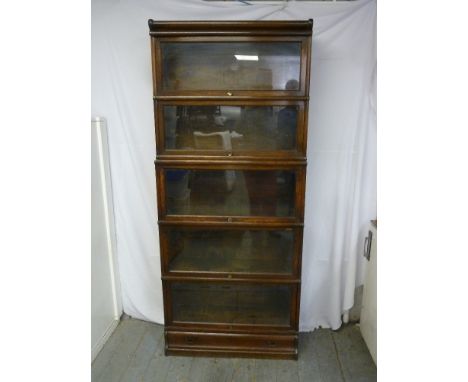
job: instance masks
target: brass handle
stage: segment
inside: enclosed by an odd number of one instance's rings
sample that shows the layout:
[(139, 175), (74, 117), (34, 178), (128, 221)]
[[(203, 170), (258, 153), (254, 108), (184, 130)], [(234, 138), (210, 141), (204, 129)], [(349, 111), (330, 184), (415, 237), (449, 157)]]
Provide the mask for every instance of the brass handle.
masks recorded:
[(228, 96), (232, 96), (233, 95), (231, 91), (230, 93), (228, 90), (227, 94)]
[(227, 220), (230, 224), (232, 221), (232, 217), (228, 217)]

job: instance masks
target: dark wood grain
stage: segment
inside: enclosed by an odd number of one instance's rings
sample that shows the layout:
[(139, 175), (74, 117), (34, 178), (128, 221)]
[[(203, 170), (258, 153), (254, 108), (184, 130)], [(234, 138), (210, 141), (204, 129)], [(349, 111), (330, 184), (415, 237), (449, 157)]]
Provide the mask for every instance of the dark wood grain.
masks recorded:
[(166, 331), (165, 335), (167, 347), (165, 351), (174, 354), (188, 354), (201, 356), (213, 354), (227, 356), (235, 355), (237, 357), (248, 356), (252, 356), (252, 348), (257, 352), (256, 356), (260, 358), (272, 357), (285, 358), (293, 358), (297, 357), (297, 335), (258, 335), (246, 334), (191, 332), (186, 332)]
[(299, 21), (204, 21), (157, 21), (149, 18), (148, 23), (151, 35), (155, 36), (160, 35), (188, 35), (190, 36), (208, 34), (217, 36), (224, 34), (231, 36), (238, 34), (255, 35), (265, 35), (272, 34), (280, 36), (297, 34), (308, 36), (312, 34), (313, 20)]

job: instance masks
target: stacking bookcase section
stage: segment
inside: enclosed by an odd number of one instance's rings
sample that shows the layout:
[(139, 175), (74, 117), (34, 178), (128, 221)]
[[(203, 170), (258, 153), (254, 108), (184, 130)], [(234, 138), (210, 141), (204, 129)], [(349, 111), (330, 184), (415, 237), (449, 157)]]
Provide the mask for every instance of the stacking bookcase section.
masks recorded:
[(152, 54), (156, 148), (156, 172), (162, 281), (164, 302), (166, 354), (276, 358), (297, 359), (301, 266), (306, 174), (306, 150), (312, 21), (160, 22), (149, 20)]
[(250, 221), (265, 222), (301, 222), (303, 218), (304, 204), (305, 174), (305, 167), (298, 165), (281, 165), (271, 166), (230, 162), (201, 162), (189, 164), (176, 161), (166, 163), (156, 162), (156, 171), (159, 188), (158, 198), (159, 218), (166, 220), (179, 220), (183, 219), (228, 222)]
[(276, 328), (280, 329), (285, 328), (294, 329), (293, 317), (291, 317), (291, 311), (296, 284), (256, 284), (217, 282), (192, 282), (168, 282), (168, 290), (172, 303), (169, 323), (175, 323), (181, 325), (194, 323), (208, 327), (214, 325), (224, 325), (233, 328), (254, 327), (259, 326)]
[(153, 80), (155, 97), (176, 97), (183, 98), (187, 96), (234, 97), (239, 96), (260, 97), (308, 97), (311, 21), (287, 22), (251, 22), (247, 21), (225, 22), (161, 22), (150, 20), (149, 25), (152, 38), (153, 70)]
[(163, 276), (178, 278), (188, 277), (195, 278), (244, 279), (260, 280), (278, 278), (296, 280), (300, 279), (300, 258), (302, 242), (302, 227), (298, 226), (293, 227), (260, 225), (255, 226), (242, 224), (236, 225), (228, 223), (224, 224), (209, 225), (196, 223), (188, 224), (161, 223), (160, 232), (162, 271)]
[(305, 101), (289, 100), (262, 101), (257, 100), (231, 101), (185, 100), (183, 101), (155, 101), (156, 119), (157, 144), (160, 149), (157, 156), (164, 159), (173, 156), (226, 156), (256, 158), (260, 157), (305, 158), (306, 131), (302, 127), (306, 122)]

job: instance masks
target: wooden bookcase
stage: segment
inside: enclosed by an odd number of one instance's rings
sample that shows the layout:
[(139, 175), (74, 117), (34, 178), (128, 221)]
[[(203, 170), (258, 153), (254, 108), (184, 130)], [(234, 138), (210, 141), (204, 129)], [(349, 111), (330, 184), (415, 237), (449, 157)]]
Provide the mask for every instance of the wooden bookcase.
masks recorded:
[(302, 247), (306, 170), (306, 155), (312, 21), (161, 22), (149, 20), (152, 54), (155, 123), (157, 156), (155, 161), (165, 322), (165, 350), (167, 355), (198, 355), (297, 359)]

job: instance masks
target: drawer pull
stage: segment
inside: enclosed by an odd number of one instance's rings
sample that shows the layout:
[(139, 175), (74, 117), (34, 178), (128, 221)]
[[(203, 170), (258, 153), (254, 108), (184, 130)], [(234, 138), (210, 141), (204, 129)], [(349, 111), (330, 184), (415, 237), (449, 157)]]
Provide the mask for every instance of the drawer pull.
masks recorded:
[(232, 92), (228, 91), (227, 94), (228, 96), (232, 96), (234, 94)]
[(193, 336), (187, 336), (186, 339), (186, 343), (191, 344), (193, 344), (197, 342), (197, 337)]
[(267, 346), (272, 347), (276, 346), (276, 341), (270, 340), (268, 341), (267, 342)]

